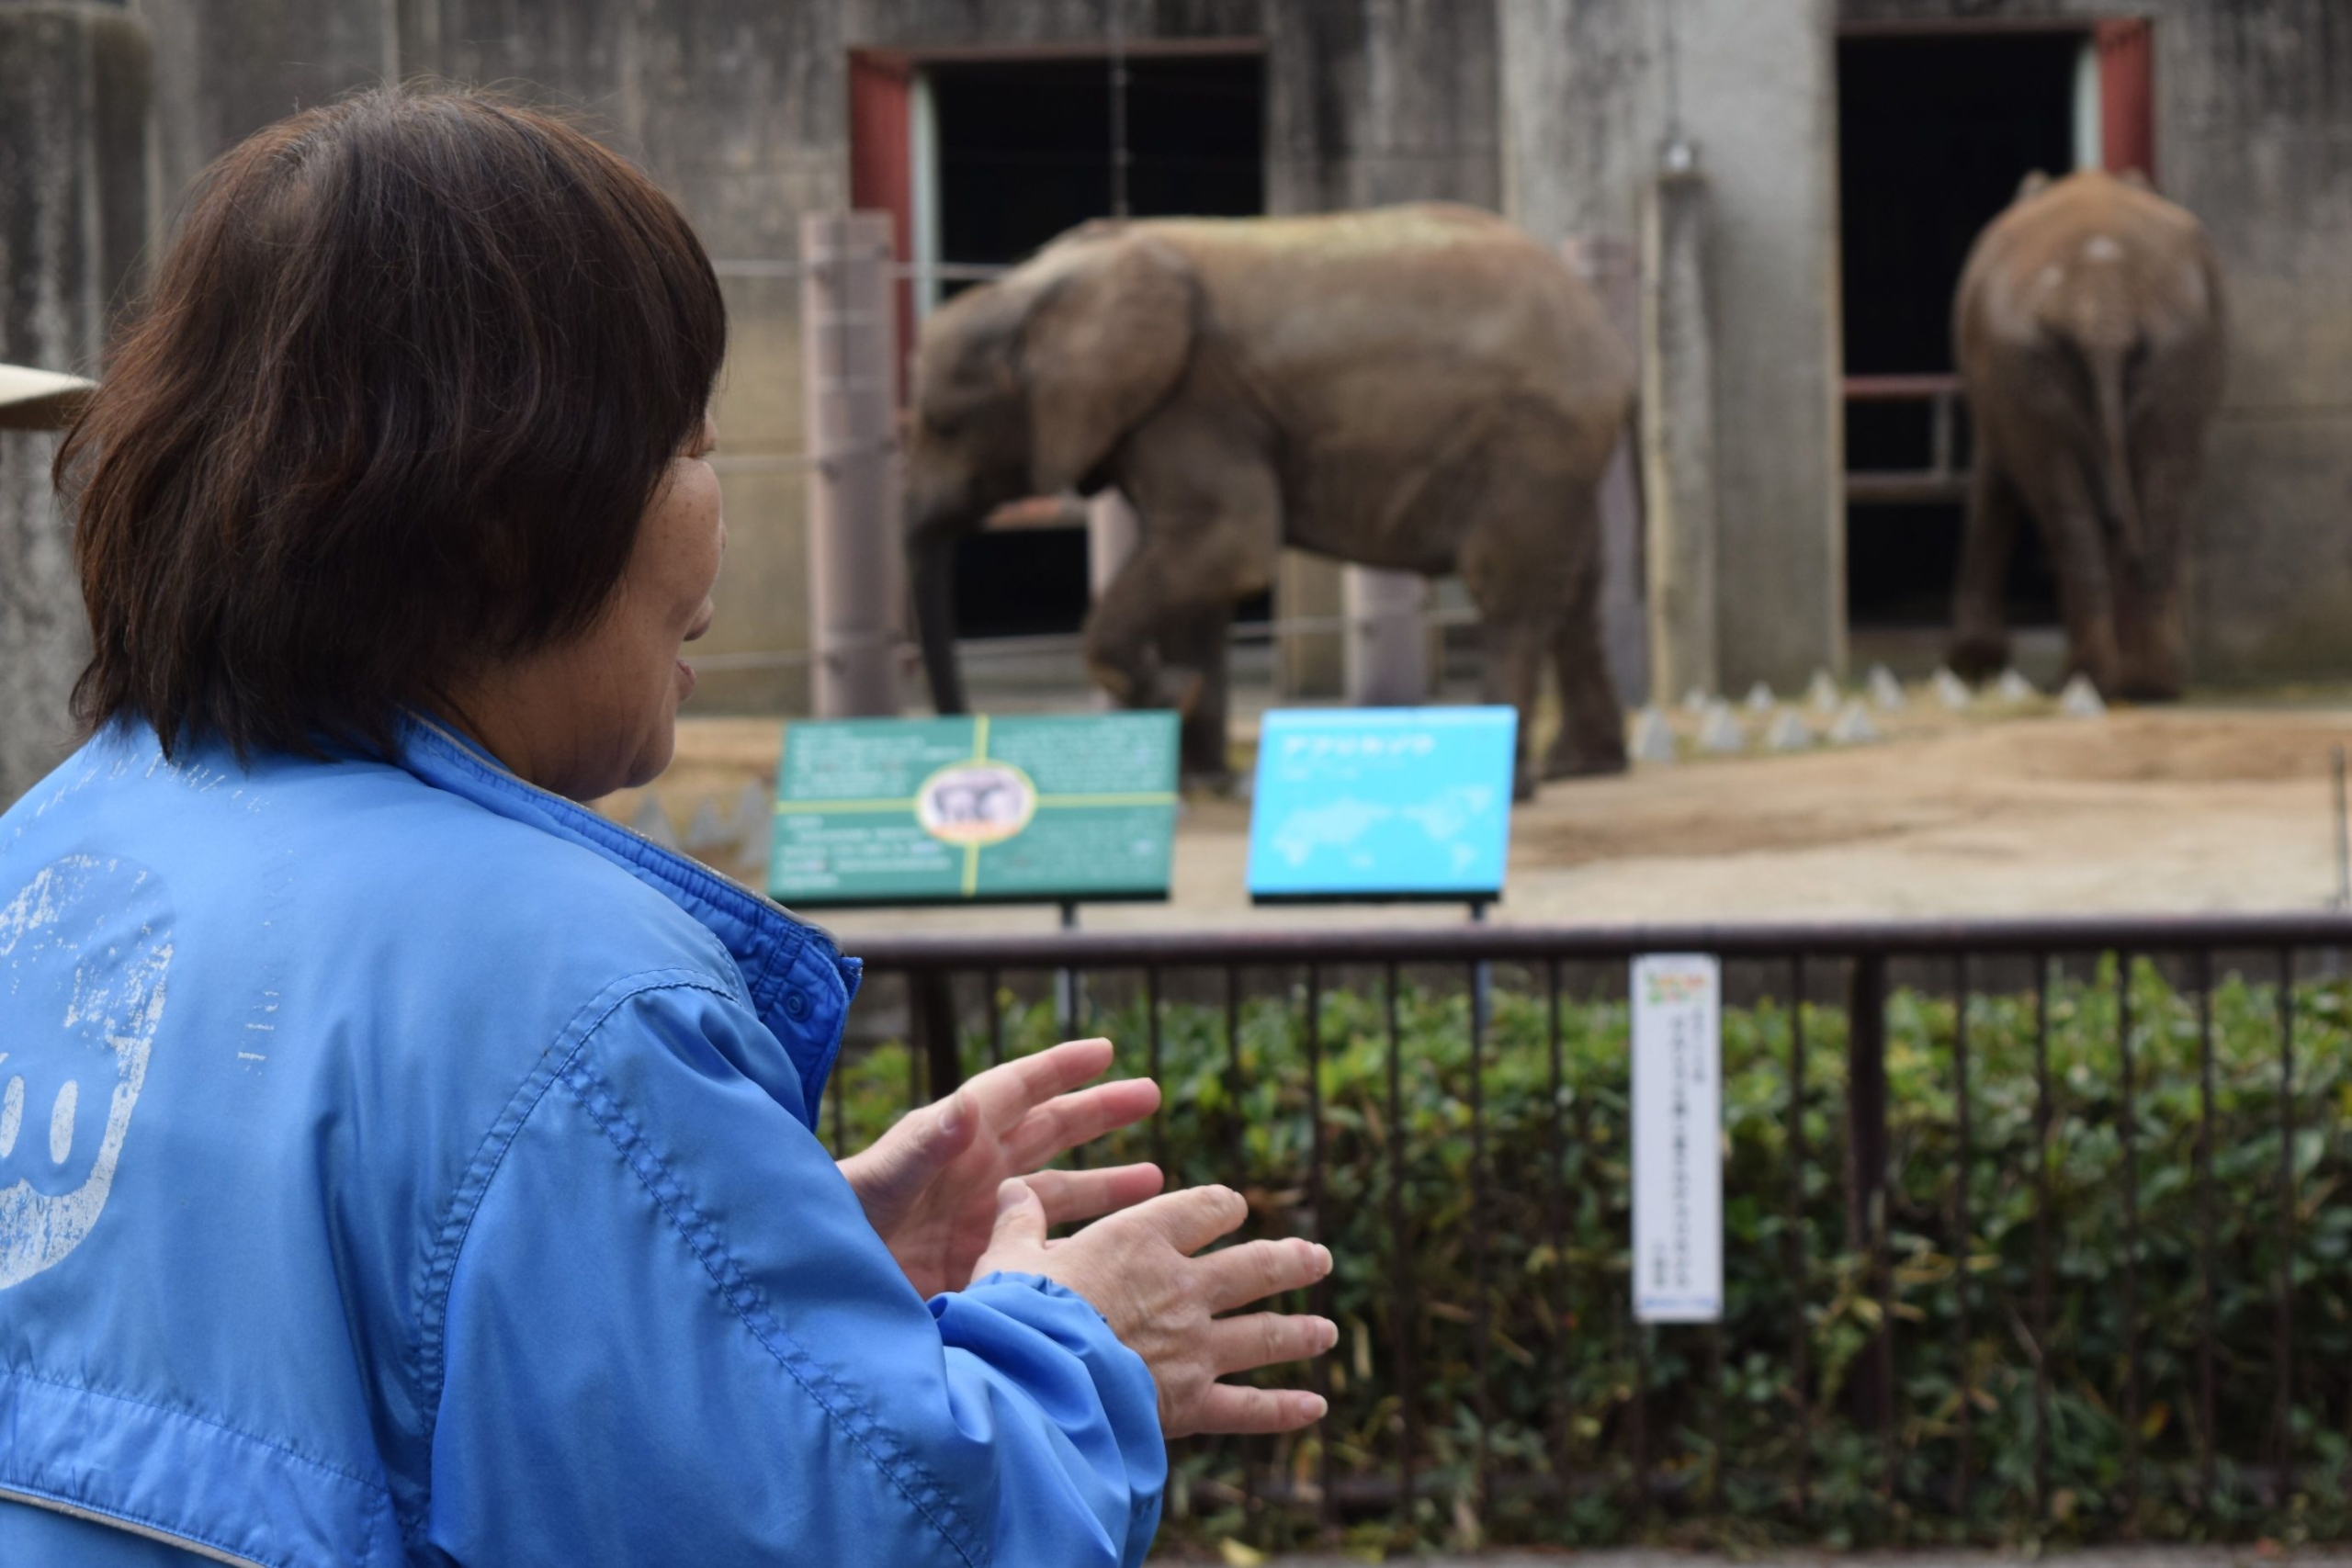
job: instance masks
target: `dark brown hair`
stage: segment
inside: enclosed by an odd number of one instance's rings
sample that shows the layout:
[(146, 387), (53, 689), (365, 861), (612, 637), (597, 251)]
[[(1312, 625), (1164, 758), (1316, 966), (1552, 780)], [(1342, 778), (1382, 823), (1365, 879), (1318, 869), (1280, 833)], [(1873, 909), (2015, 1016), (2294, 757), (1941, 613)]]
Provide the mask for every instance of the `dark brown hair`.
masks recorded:
[(725, 310), (708, 259), (683, 216), (640, 171), (559, 119), (477, 92), (377, 88), (261, 130), (209, 169), (102, 387), (60, 451), (55, 474), (77, 510), (75, 548), (94, 650), (74, 693), (76, 716), (93, 728), (130, 716), (151, 723), (168, 750), (215, 736), (249, 753), (346, 745), (390, 755), (403, 706), (429, 706), (473, 667), (553, 643), (587, 626), (615, 590), (665, 467), (700, 426), (724, 349)]

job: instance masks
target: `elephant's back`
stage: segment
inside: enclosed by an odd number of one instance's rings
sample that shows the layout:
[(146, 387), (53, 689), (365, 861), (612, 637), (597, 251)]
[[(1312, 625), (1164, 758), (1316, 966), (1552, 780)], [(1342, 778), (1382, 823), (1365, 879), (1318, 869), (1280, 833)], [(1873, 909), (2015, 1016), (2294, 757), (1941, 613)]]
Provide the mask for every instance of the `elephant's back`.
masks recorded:
[(2096, 171), (2083, 171), (2013, 205), (1985, 228), (1965, 265), (1955, 310), (1956, 346), (1962, 368), (2006, 345), (2028, 346), (2062, 329), (2070, 302), (2086, 288), (2109, 292), (2172, 340), (2211, 337), (2220, 328), (2219, 267), (2202, 226), (2193, 214), (2144, 188)]
[(1154, 220), (1147, 226), (1184, 254), (1200, 279), (1214, 330), (1266, 385), (1301, 386), (1377, 378), (1390, 399), (1450, 403), (1466, 397), (1511, 395), (1557, 408), (1563, 420), (1580, 425), (1620, 419), (1634, 389), (1633, 361), (1592, 291), (1564, 260), (1508, 220), (1474, 208), (1432, 203), (1295, 218)]

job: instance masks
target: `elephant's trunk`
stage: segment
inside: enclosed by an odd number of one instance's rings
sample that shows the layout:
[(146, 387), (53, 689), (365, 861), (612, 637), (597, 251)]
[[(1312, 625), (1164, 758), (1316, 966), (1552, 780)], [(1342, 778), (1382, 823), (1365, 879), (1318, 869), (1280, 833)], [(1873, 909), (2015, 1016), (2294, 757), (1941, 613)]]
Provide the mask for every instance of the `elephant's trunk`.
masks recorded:
[(956, 533), (948, 529), (931, 529), (912, 541), (910, 566), (913, 605), (923, 663), (935, 710), (942, 715), (968, 711), (956, 659), (954, 586)]
[(2131, 470), (2123, 375), (2123, 354), (2101, 351), (2091, 355), (2098, 450), (2096, 484), (2102, 493), (2103, 510), (2130, 570), (2144, 576), (2154, 569), (2148, 559), (2136, 492)]

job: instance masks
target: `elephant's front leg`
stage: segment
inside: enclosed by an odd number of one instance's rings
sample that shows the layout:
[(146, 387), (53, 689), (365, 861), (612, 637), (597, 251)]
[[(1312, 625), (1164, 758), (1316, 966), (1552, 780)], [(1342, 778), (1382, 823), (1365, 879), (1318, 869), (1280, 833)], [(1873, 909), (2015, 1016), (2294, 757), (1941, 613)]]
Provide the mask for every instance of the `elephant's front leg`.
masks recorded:
[(1228, 642), (1233, 613), (1231, 604), (1218, 604), (1172, 621), (1160, 640), (1163, 663), (1187, 672), (1179, 699), (1182, 766), (1185, 785), (1225, 791), (1233, 784), (1228, 750), (1230, 673)]
[(1182, 767), (1187, 782), (1223, 787), (1230, 784), (1226, 729), (1228, 696), (1227, 644), (1234, 601), (1219, 572), (1204, 570), (1196, 541), (1186, 540), (1186, 551), (1156, 541), (1147, 544), (1112, 582), (1088, 618), (1085, 636), (1087, 660), (1093, 679), (1121, 705), (1132, 708), (1176, 707), (1182, 715)]
[(1996, 673), (2008, 665), (2010, 651), (2003, 604), (2007, 577), (2020, 520), (2018, 499), (1992, 453), (1979, 450), (1973, 472), (1953, 609), (1953, 634), (1947, 659), (1954, 672), (1973, 681)]

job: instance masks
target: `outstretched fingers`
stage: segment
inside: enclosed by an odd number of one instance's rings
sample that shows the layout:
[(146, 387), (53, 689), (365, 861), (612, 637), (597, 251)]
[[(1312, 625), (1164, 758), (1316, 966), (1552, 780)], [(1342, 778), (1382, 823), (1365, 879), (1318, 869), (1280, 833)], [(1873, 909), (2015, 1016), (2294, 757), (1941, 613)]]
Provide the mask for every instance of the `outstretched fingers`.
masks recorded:
[(1015, 1117), (1097, 1077), (1111, 1066), (1114, 1054), (1111, 1041), (1097, 1037), (1064, 1043), (987, 1070), (971, 1080), (976, 1087), (989, 1078), (1000, 1078), (1011, 1089), (1009, 1110)]
[(1017, 1163), (1034, 1168), (1050, 1160), (1065, 1151), (1147, 1118), (1159, 1107), (1161, 1095), (1157, 1084), (1148, 1079), (1122, 1079), (1057, 1097), (1028, 1111), (1006, 1137), (1008, 1152)]
[(1322, 1317), (1261, 1312), (1214, 1320), (1207, 1334), (1211, 1362), (1218, 1376), (1321, 1356), (1337, 1343), (1337, 1325)]
[(1330, 1271), (1331, 1258), (1328, 1248), (1301, 1239), (1255, 1241), (1220, 1250), (1198, 1260), (1211, 1311), (1225, 1312), (1293, 1290), (1306, 1288), (1324, 1278)]
[(1238, 1227), (1248, 1216), (1248, 1203), (1239, 1193), (1227, 1187), (1210, 1185), (1187, 1189), (1165, 1196), (1137, 1209), (1133, 1216), (1139, 1223), (1148, 1224), (1171, 1247), (1189, 1256)]
[(1134, 1205), (1158, 1195), (1164, 1185), (1164, 1176), (1157, 1165), (1142, 1163), (1080, 1171), (1044, 1170), (1029, 1175), (1025, 1179), (1041, 1200), (1050, 1223), (1057, 1225), (1082, 1222)]
[(1315, 1393), (1295, 1390), (1267, 1390), (1218, 1382), (1208, 1389), (1185, 1432), (1190, 1433), (1265, 1434), (1298, 1429), (1320, 1419), (1327, 1410), (1326, 1401)]

